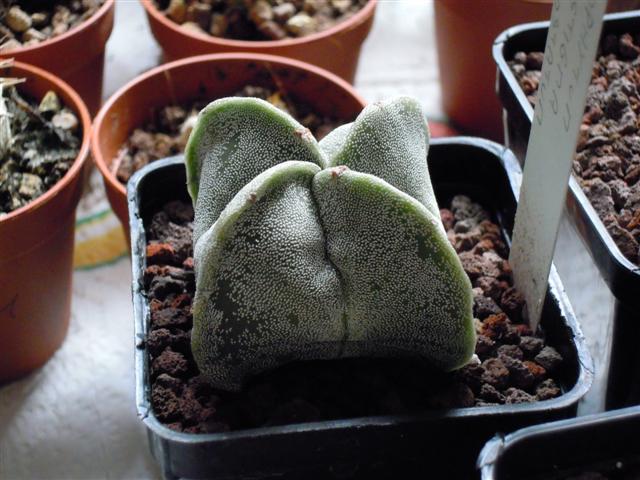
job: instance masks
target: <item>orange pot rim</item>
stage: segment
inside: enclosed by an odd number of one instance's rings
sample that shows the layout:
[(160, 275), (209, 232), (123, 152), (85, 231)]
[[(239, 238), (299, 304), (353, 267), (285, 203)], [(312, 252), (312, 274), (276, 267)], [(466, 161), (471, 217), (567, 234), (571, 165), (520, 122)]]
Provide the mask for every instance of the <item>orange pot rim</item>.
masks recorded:
[(40, 196), (23, 206), (5, 215), (0, 218), (0, 226), (11, 222), (19, 217), (38, 209), (42, 208), (57, 195), (67, 187), (82, 168), (89, 154), (91, 132), (92, 128), (90, 115), (86, 106), (80, 97), (70, 85), (58, 77), (38, 67), (21, 62), (15, 61), (11, 67), (28, 72), (27, 81), (30, 75), (42, 78), (54, 85), (53, 90), (61, 91), (71, 99), (71, 105), (67, 105), (79, 118), (82, 125), (82, 142), (75, 160), (64, 176), (60, 179), (48, 190)]
[(226, 48), (258, 50), (265, 50), (283, 47), (299, 46), (325, 39), (339, 32), (352, 30), (368, 20), (374, 13), (378, 0), (369, 0), (367, 4), (355, 14), (347, 19), (338, 23), (332, 27), (307, 36), (280, 40), (240, 40), (228, 39), (205, 34), (200, 34), (183, 29), (179, 25), (168, 18), (157, 9), (151, 0), (140, 0), (148, 15), (164, 27), (178, 34), (187, 36), (195, 40)]
[(113, 105), (130, 89), (165, 71), (193, 64), (231, 60), (242, 60), (258, 62), (269, 62), (296, 69), (308, 71), (338, 85), (359, 101), (363, 106), (367, 103), (350, 83), (333, 73), (309, 63), (281, 56), (257, 53), (221, 53), (207, 54), (180, 59), (175, 61), (160, 65), (140, 75), (127, 83), (111, 96), (104, 104), (95, 118), (91, 135), (91, 150), (93, 160), (106, 181), (122, 195), (126, 197), (126, 186), (119, 181), (109, 167), (111, 159), (105, 159), (100, 148), (99, 139), (101, 130), (107, 115)]
[(105, 2), (96, 13), (79, 25), (58, 36), (45, 40), (35, 45), (10, 50), (2, 51), (2, 56), (6, 58), (25, 52), (30, 52), (50, 46), (54, 46), (65, 41), (69, 38), (89, 28), (100, 21), (115, 4), (115, 0), (106, 0)]

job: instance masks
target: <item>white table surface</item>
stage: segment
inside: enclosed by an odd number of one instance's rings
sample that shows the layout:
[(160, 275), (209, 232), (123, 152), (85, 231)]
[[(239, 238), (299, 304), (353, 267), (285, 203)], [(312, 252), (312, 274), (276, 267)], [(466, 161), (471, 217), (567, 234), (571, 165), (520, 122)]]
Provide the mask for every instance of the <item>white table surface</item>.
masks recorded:
[[(136, 479), (159, 478), (159, 471), (149, 453), (144, 428), (135, 413), (133, 366), (133, 325), (130, 291), (130, 262), (126, 257), (112, 264), (91, 270), (75, 272), (71, 326), (65, 344), (43, 368), (24, 379), (0, 389), (0, 479)], [(396, 94), (408, 94), (420, 99), (429, 118), (442, 118), (435, 47), (431, 0), (381, 0), (374, 27), (363, 49), (356, 87), (367, 100), (373, 101)], [(105, 70), (105, 97), (109, 96), (127, 81), (158, 63), (160, 51), (151, 35), (141, 6), (134, 0), (117, 0), (115, 27), (107, 46), (107, 64)], [(587, 257), (558, 255), (560, 272), (565, 278), (586, 331), (594, 339), (603, 338), (608, 325), (600, 320), (607, 315), (611, 307), (606, 298), (583, 298), (584, 286), (594, 278)], [(580, 411), (591, 412), (601, 409), (600, 389), (596, 387)], [(605, 346), (595, 339), (591, 345), (596, 356), (601, 357)], [(92, 193), (94, 201), (105, 202), (101, 189)], [(565, 245), (561, 236), (557, 248), (566, 252), (573, 245)]]

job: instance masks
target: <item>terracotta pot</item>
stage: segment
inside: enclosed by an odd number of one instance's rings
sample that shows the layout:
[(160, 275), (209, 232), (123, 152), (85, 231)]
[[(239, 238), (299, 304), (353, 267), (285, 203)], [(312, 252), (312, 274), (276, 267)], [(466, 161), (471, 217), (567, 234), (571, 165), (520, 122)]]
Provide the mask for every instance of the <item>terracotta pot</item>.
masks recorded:
[(246, 52), (279, 55), (304, 61), (328, 70), (353, 83), (362, 45), (372, 26), (377, 0), (370, 0), (366, 6), (353, 16), (329, 29), (308, 36), (274, 41), (244, 41), (227, 39), (186, 31), (159, 11), (152, 0), (141, 0), (146, 12), (153, 35), (162, 47), (166, 60), (173, 60), (190, 56), (213, 53), (238, 52)]
[(0, 70), (2, 76), (26, 77), (27, 81), (19, 86), (19, 90), (35, 98), (40, 98), (49, 90), (54, 90), (65, 104), (77, 115), (82, 124), (83, 136), (79, 154), (68, 172), (47, 192), (30, 203), (0, 218), (0, 323), (2, 330), (0, 337), (0, 383), (20, 377), (45, 363), (62, 343), (67, 331), (70, 315), (75, 215), (75, 210), (82, 191), (82, 171), (89, 152), (91, 120), (86, 107), (80, 97), (69, 85), (53, 75), (39, 68), (16, 62), (12, 68)]
[(102, 96), (104, 59), (105, 45), (112, 31), (114, 20), (115, 0), (106, 0), (104, 4), (94, 15), (78, 26), (61, 35), (42, 42), (40, 44), (19, 49), (0, 52), (0, 58), (10, 58), (42, 68), (56, 75), (71, 85), (83, 99), (92, 115), (96, 113), (100, 107)]
[(443, 108), (453, 123), (463, 131), (497, 140), (502, 140), (502, 126), (501, 107), (495, 93), (496, 69), (491, 56), (492, 44), (497, 35), (510, 26), (521, 23), (549, 19), (552, 0), (531, 1), (527, 0), (436, 0), (435, 5), (435, 25)]
[(155, 110), (173, 103), (185, 103), (200, 98), (212, 100), (232, 95), (247, 85), (269, 85), (272, 81), (298, 100), (307, 104), (320, 114), (349, 119), (355, 118), (366, 103), (347, 82), (328, 72), (300, 61), (274, 56), (248, 53), (240, 54), (231, 53), (206, 55), (188, 58), (159, 66), (138, 77), (123, 87), (107, 101), (95, 119), (91, 145), (93, 158), (102, 173), (108, 198), (112, 208), (124, 226), (128, 239), (129, 220), (125, 186), (116, 177), (111, 168), (111, 163), (134, 129), (150, 121)]

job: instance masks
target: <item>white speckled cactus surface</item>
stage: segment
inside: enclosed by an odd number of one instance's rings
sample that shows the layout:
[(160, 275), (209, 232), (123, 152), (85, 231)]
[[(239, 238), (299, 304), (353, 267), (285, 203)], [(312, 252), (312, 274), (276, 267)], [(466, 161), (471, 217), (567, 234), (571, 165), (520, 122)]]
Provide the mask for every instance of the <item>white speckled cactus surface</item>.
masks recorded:
[(466, 364), (475, 349), (471, 285), (443, 229), (427, 168), (428, 128), (418, 103), (407, 97), (369, 105), (353, 123), (338, 128), (320, 143), (291, 117), (263, 101), (250, 98), (227, 98), (210, 103), (200, 114), (186, 150), (187, 184), (195, 206), (194, 234), (196, 281), (192, 350), (200, 370), (218, 388), (237, 391), (251, 375), (292, 361), (362, 356), (407, 356), (421, 358), (442, 369), (451, 370)]

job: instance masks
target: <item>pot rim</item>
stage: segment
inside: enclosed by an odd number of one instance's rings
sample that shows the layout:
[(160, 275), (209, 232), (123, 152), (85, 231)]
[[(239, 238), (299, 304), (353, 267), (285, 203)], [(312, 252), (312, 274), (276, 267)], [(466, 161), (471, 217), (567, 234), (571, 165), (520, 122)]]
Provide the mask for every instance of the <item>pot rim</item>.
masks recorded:
[[(424, 421), (472, 417), (493, 418), (523, 414), (543, 414), (568, 408), (585, 395), (592, 385), (594, 372), (593, 360), (587, 348), (585, 339), (556, 269), (552, 264), (548, 282), (549, 290), (565, 320), (565, 326), (571, 333), (571, 340), (576, 350), (576, 360), (579, 371), (574, 385), (558, 397), (529, 403), (490, 406), (427, 410), (417, 413), (365, 416), (242, 429), (225, 432), (197, 434), (174, 431), (157, 419), (150, 403), (149, 377), (146, 368), (147, 351), (144, 342), (146, 330), (147, 312), (141, 294), (140, 266), (135, 257), (143, 258), (145, 246), (137, 243), (133, 233), (142, 228), (142, 219), (134, 212), (139, 184), (143, 182), (146, 176), (159, 169), (182, 163), (182, 154), (159, 160), (147, 165), (135, 173), (128, 184), (128, 205), (130, 214), (133, 291), (134, 335), (136, 343), (134, 367), (136, 380), (136, 404), (139, 418), (156, 435), (165, 440), (191, 444), (219, 444), (227, 441), (253, 437), (265, 438), (295, 432), (301, 433), (334, 430), (349, 427), (363, 428)], [(492, 141), (474, 137), (458, 136), (431, 140), (430, 146), (469, 145), (485, 149), (499, 156), (508, 176), (512, 189), (517, 201), (522, 172), (515, 157), (507, 148)]]
[(55, 47), (69, 38), (89, 28), (103, 19), (110, 10), (114, 8), (115, 4), (115, 0), (105, 0), (105, 3), (89, 18), (75, 27), (60, 35), (43, 41), (35, 45), (4, 51), (0, 52), (0, 56), (7, 58), (12, 56), (34, 51), (51, 46)]
[(58, 77), (38, 67), (17, 61), (15, 61), (10, 69), (18, 69), (28, 73), (27, 77), (32, 76), (39, 77), (49, 82), (55, 91), (62, 92), (71, 99), (71, 104), (66, 106), (72, 109), (79, 118), (82, 125), (82, 142), (75, 160), (63, 177), (44, 193), (32, 201), (0, 218), (0, 226), (6, 225), (20, 217), (43, 207), (68, 186), (68, 185), (83, 167), (89, 155), (91, 132), (92, 128), (90, 115), (86, 106), (80, 97), (70, 85)]
[(332, 27), (307, 36), (280, 40), (237, 40), (218, 37), (207, 34), (200, 34), (188, 31), (184, 29), (161, 13), (159, 9), (154, 5), (152, 0), (140, 0), (150, 20), (153, 19), (165, 28), (176, 34), (186, 36), (194, 40), (221, 47), (255, 50), (265, 50), (284, 47), (300, 46), (325, 39), (339, 32), (354, 30), (367, 21), (374, 13), (378, 0), (371, 0), (355, 14), (347, 19), (339, 22)]
[[(630, 407), (583, 416), (529, 426), (504, 435), (498, 434), (486, 442), (477, 459), (477, 467), (480, 471), (482, 480), (497, 480), (496, 473), (500, 458), (504, 456), (506, 451), (524, 441), (542, 439), (553, 434), (564, 434), (572, 431), (579, 434), (583, 430), (588, 430), (612, 423), (625, 422), (632, 420), (640, 421), (640, 405)], [(585, 431), (585, 434), (591, 432)]]
[(299, 60), (268, 54), (244, 52), (237, 53), (217, 53), (200, 55), (181, 59), (155, 67), (131, 80), (114, 93), (104, 104), (96, 116), (93, 125), (93, 130), (91, 136), (91, 151), (93, 159), (104, 179), (124, 197), (127, 197), (126, 185), (120, 182), (110, 168), (111, 158), (105, 158), (100, 147), (100, 132), (113, 105), (129, 90), (146, 81), (150, 78), (170, 70), (196, 64), (244, 60), (248, 62), (260, 62), (277, 64), (294, 69), (306, 71), (323, 78), (338, 86), (361, 104), (363, 109), (367, 102), (357, 92), (354, 87), (345, 80), (335, 74), (314, 65)]
[[(494, 41), (492, 47), (492, 55), (498, 71), (498, 77), (502, 75), (512, 91), (519, 106), (528, 120), (532, 124), (534, 116), (534, 111), (508, 64), (503, 51), (510, 39), (524, 33), (541, 29), (549, 30), (550, 20), (524, 23), (510, 27), (499, 34)], [(614, 265), (617, 270), (626, 272), (636, 280), (640, 280), (640, 263), (636, 264), (623, 255), (618, 245), (608, 231), (599, 215), (582, 189), (576, 177), (572, 173), (569, 178), (568, 194), (572, 194), (581, 208), (585, 211), (593, 225), (593, 229), (609, 252), (612, 258), (610, 264)], [(616, 298), (620, 300), (619, 292), (621, 288), (613, 286), (614, 280), (602, 272), (609, 267), (605, 267), (604, 260), (593, 258), (602, 276)], [(603, 29), (606, 28), (606, 21), (614, 21), (638, 18), (638, 10), (604, 15)], [(586, 251), (593, 257), (592, 248), (590, 244)], [(581, 231), (580, 236), (585, 239)]]

